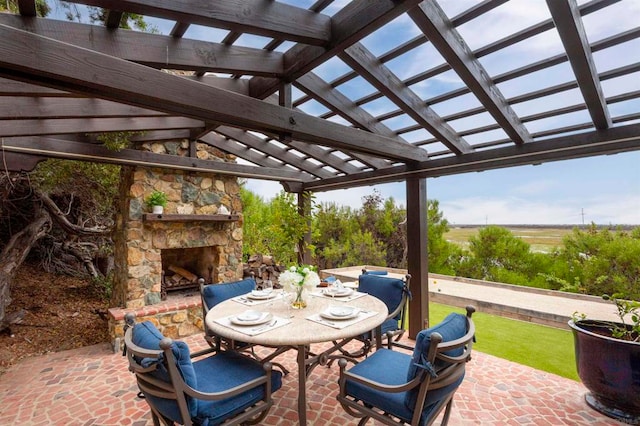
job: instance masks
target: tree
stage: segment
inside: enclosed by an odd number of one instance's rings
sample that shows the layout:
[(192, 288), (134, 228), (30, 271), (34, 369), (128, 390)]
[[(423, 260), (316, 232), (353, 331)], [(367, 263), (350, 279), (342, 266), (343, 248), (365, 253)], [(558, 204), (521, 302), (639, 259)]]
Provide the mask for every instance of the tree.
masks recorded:
[(529, 258), (530, 250), (529, 244), (514, 236), (508, 229), (497, 226), (489, 226), (480, 230), (477, 236), (470, 238), (469, 250), (472, 256), (467, 262), (466, 267), (467, 276), (479, 279), (505, 282), (522, 281), (526, 282), (530, 264)]
[(244, 217), (243, 232), (244, 236), (243, 247), (243, 255), (247, 258), (251, 255), (259, 253), (272, 255), (280, 263), (290, 264), (298, 262), (296, 251), (298, 243), (309, 230), (309, 226), (305, 218), (298, 213), (296, 195), (286, 193), (282, 190), (271, 202), (266, 202), (260, 197), (241, 187), (241, 197), (243, 204)]
[(579, 292), (596, 295), (609, 294), (621, 294), (630, 299), (640, 300), (640, 227), (628, 232), (622, 230), (600, 229), (593, 224), (586, 230), (574, 229), (572, 234), (566, 237), (563, 242), (563, 248), (554, 254), (555, 264), (554, 270), (544, 276), (548, 282), (562, 285), (563, 290)]

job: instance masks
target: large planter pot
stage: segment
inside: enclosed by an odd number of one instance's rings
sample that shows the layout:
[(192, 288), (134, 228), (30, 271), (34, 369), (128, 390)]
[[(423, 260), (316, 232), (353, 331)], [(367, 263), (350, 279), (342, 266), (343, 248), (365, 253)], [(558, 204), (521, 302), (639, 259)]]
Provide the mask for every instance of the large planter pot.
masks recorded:
[(640, 425), (640, 342), (626, 341), (610, 337), (606, 324), (600, 321), (588, 320), (570, 321), (569, 325), (573, 332), (574, 338), (577, 372), (584, 385), (589, 391), (585, 396), (587, 404), (603, 414), (621, 421), (627, 424)]

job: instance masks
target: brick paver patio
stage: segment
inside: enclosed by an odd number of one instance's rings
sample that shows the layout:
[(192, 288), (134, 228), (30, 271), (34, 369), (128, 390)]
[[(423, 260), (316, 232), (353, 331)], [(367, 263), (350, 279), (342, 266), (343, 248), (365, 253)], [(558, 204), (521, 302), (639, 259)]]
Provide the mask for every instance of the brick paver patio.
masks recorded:
[[(134, 377), (127, 369), (126, 358), (112, 352), (108, 343), (27, 359), (14, 366), (0, 377), (0, 425), (125, 425), (146, 426), (152, 424), (145, 401), (136, 397), (137, 389)], [(580, 383), (481, 353), (476, 351), (468, 366), (467, 375), (456, 396), (450, 425), (550, 425), (620, 425), (586, 406), (583, 397), (586, 390)], [(309, 425), (357, 425), (357, 420), (346, 415), (336, 400), (338, 367), (335, 363), (331, 368), (319, 366), (313, 371), (308, 382)], [(297, 372), (294, 352), (290, 351), (278, 359), (293, 372), (283, 379), (283, 388), (274, 394), (275, 404), (263, 424), (276, 425), (297, 425)], [(202, 336), (193, 336), (186, 339), (192, 350), (204, 347)], [(378, 424), (370, 420), (369, 425)]]

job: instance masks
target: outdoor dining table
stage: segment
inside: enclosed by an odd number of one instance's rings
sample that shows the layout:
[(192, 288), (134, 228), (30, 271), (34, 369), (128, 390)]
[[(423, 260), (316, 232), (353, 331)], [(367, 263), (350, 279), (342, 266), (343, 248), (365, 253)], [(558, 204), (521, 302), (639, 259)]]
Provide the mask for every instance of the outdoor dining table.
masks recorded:
[[(289, 302), (281, 291), (274, 291), (275, 297), (265, 300), (253, 300), (244, 295), (220, 303), (209, 311), (205, 319), (208, 328), (214, 333), (222, 337), (239, 341), (278, 348), (277, 354), (290, 349), (297, 349), (298, 379), (299, 383), (298, 406), (299, 424), (306, 425), (307, 416), (306, 389), (306, 380), (308, 376), (317, 365), (325, 365), (332, 353), (338, 350), (353, 338), (376, 328), (376, 345), (380, 348), (380, 326), (388, 315), (387, 307), (381, 300), (367, 294), (354, 292), (350, 297), (330, 297), (319, 290), (306, 295), (307, 307), (303, 309), (294, 309), (289, 307)], [(273, 319), (265, 324), (239, 326), (233, 319), (248, 309), (266, 313)], [(325, 318), (328, 309), (335, 309), (341, 307), (356, 308), (359, 312), (355, 318), (342, 320)], [(332, 346), (319, 353), (314, 353), (310, 344), (332, 342)]]

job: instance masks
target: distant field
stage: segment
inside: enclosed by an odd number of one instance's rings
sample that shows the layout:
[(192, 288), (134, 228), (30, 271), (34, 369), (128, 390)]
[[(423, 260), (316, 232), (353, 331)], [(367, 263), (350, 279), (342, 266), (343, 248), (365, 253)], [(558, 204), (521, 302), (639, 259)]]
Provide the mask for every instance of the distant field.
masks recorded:
[[(548, 252), (552, 251), (554, 247), (561, 247), (563, 238), (565, 236), (572, 233), (572, 229), (568, 228), (554, 228), (532, 227), (533, 228), (518, 227), (510, 228), (508, 225), (503, 227), (508, 229), (512, 232), (514, 236), (521, 238), (529, 244), (532, 251), (541, 252)], [(471, 236), (476, 236), (481, 227), (461, 227), (457, 228), (453, 227), (450, 231), (445, 234), (445, 239), (462, 247), (466, 248), (468, 245), (468, 241)]]

